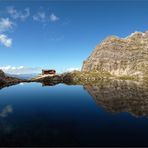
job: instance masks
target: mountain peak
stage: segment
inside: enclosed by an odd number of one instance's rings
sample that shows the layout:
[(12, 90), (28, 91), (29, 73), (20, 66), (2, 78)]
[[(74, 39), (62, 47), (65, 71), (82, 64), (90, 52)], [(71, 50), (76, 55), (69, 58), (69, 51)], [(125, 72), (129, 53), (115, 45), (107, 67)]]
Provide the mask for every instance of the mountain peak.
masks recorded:
[(148, 74), (148, 31), (144, 32), (146, 33), (136, 31), (125, 38), (120, 38), (116, 36), (110, 36), (105, 39), (101, 44), (97, 45), (89, 57), (84, 63), (82, 69), (82, 71), (102, 71), (107, 72), (114, 75), (123, 76), (121, 75), (144, 77)]

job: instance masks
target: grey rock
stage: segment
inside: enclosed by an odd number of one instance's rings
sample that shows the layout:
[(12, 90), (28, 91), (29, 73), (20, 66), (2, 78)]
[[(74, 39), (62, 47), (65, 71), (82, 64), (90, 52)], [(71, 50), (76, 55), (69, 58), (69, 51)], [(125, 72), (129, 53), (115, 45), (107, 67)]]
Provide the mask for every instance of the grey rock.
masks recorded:
[(82, 71), (91, 71), (108, 72), (113, 75), (120, 76), (126, 76), (124, 75), (132, 76), (143, 77), (142, 78), (148, 75), (148, 31), (144, 33), (140, 32), (137, 32), (131, 34), (131, 35), (125, 38), (121, 38), (114, 36), (112, 36), (108, 37), (104, 40), (98, 45), (96, 47), (88, 58), (83, 63)]

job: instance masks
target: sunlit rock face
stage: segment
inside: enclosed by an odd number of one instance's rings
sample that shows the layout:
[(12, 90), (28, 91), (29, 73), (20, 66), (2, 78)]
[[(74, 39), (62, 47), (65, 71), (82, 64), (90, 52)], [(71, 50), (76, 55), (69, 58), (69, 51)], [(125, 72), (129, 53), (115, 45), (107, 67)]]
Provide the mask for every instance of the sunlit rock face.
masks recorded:
[(83, 64), (82, 71), (90, 71), (94, 70), (99, 71), (105, 71), (110, 73), (111, 74), (119, 76), (126, 75), (130, 76), (134, 76), (145, 77), (148, 73), (148, 31), (144, 33), (140, 32), (136, 32), (125, 38), (119, 38), (115, 36), (112, 36), (108, 37), (98, 45), (96, 47), (91, 54)]
[(89, 93), (93, 98), (98, 106), (102, 106), (106, 110), (109, 112), (115, 113), (124, 112), (128, 112), (133, 115), (138, 117), (141, 116), (147, 116), (148, 118), (148, 86), (147, 86), (144, 84), (139, 84), (134, 82), (128, 81), (115, 81), (111, 80), (113, 81), (103, 82), (98, 82), (98, 84), (89, 85), (85, 85), (84, 87)]

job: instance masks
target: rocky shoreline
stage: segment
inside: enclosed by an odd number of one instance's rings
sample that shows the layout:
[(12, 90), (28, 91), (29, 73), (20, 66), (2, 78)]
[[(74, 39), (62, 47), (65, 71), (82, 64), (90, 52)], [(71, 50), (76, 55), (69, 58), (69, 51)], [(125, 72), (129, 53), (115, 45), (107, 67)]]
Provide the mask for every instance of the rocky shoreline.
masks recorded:
[(117, 77), (104, 72), (105, 73), (93, 72), (84, 72), (76, 71), (65, 73), (58, 75), (54, 75), (52, 76), (46, 75), (42, 77), (36, 77), (29, 80), (19, 79), (14, 77), (6, 76), (0, 69), (0, 88), (6, 87), (17, 84), (25, 82), (27, 83), (36, 82), (41, 83), (45, 86), (46, 85), (53, 85), (57, 84), (62, 83), (70, 85), (83, 85), (92, 83), (96, 83), (101, 80), (121, 80), (125, 81), (129, 80), (131, 81), (135, 81), (139, 82), (140, 81), (148, 84), (147, 78), (146, 80), (137, 79), (133, 77)]
[(25, 80), (13, 77), (7, 76), (1, 69), (0, 72), (0, 89), (6, 87), (21, 83), (22, 82), (27, 82), (29, 81)]
[(148, 93), (148, 83), (143, 81), (123, 80), (117, 79), (113, 79), (115, 78), (110, 76), (106, 73), (102, 74), (94, 73), (84, 73), (76, 71), (75, 72), (60, 74), (62, 75), (47, 76), (34, 78), (30, 80), (23, 80), (12, 77), (10, 77), (6, 76), (1, 70), (0, 77), (0, 89), (6, 87), (7, 87), (21, 83), (26, 82), (26, 83), (37, 82), (42, 84), (42, 86), (52, 86), (60, 83), (70, 85), (81, 85), (93, 98), (97, 105), (101, 106), (107, 111), (114, 113), (124, 112), (126, 111), (137, 117), (141, 117), (146, 116), (148, 115), (147, 105), (148, 107), (148, 101), (147, 97)]
[(141, 32), (137, 32), (133, 33), (127, 37), (125, 38), (120, 38), (116, 36), (112, 36), (108, 37), (99, 44), (96, 47), (91, 54), (83, 63), (82, 70), (80, 71), (75, 71), (58, 75), (52, 75), (54, 76), (48, 75), (41, 75), (29, 80), (24, 80), (8, 76), (7, 77), (1, 69), (0, 72), (0, 86), (6, 86), (16, 84), (23, 82), (32, 82), (49, 83), (53, 83), (58, 84), (56, 83), (77, 84), (83, 84), (91, 82), (96, 82), (102, 79), (126, 80), (139, 81), (143, 81), (147, 83), (148, 81), (148, 31), (147, 31), (143, 33)]

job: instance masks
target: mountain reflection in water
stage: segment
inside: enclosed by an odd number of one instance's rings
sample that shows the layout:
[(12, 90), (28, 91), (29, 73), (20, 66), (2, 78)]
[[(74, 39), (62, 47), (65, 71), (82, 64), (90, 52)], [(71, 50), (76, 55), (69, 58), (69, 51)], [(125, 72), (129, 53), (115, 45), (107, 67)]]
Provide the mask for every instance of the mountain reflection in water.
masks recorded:
[(101, 81), (95, 84), (90, 84), (84, 85), (84, 89), (88, 91), (88, 92), (93, 98), (98, 106), (102, 106), (106, 110), (109, 112), (115, 113), (122, 112), (128, 112), (133, 115), (138, 117), (143, 116), (148, 116), (148, 86), (145, 84), (139, 82), (125, 81), (112, 81), (114, 80), (106, 82)]
[[(148, 116), (148, 85), (144, 83), (140, 82), (131, 81), (113, 80), (100, 80), (100, 81), (93, 83), (83, 84), (84, 89), (90, 94), (95, 101), (98, 106), (102, 106), (107, 111), (113, 113), (124, 112), (128, 112), (133, 115), (137, 117), (144, 116)], [(53, 86), (59, 83), (43, 82), (42, 81), (42, 86)]]
[(1, 86), (0, 95), (0, 146), (16, 146), (20, 147), (25, 146), (33, 146), (37, 147), (42, 146), (84, 146), (88, 147), (97, 146), (148, 146), (147, 138), (148, 130), (148, 85), (141, 82), (109, 80), (104, 79), (92, 84), (85, 82), (82, 84), (77, 85), (73, 84), (65, 85), (66, 84), (50, 83), (46, 82), (42, 83), (22, 83), (8, 87)]
[[(83, 84), (83, 88), (90, 94), (98, 106), (104, 107), (106, 111), (113, 113), (123, 112), (127, 112), (137, 117), (146, 116), (144, 117), (148, 116), (148, 84), (141, 82), (130, 81), (114, 80), (108, 80), (104, 79), (94, 83), (89, 83)], [(48, 82), (44, 81), (43, 83), (42, 81), (42, 87), (46, 87), (50, 86), (51, 87), (60, 83), (61, 82)], [(0, 88), (1, 89), (10, 86), (5, 86), (1, 85)], [(0, 113), (0, 116), (4, 115), (2, 114), (4, 113)], [(75, 84), (68, 84), (71, 85), (77, 85)], [(20, 83), (21, 86), (24, 83)], [(8, 108), (9, 104), (7, 107)]]

